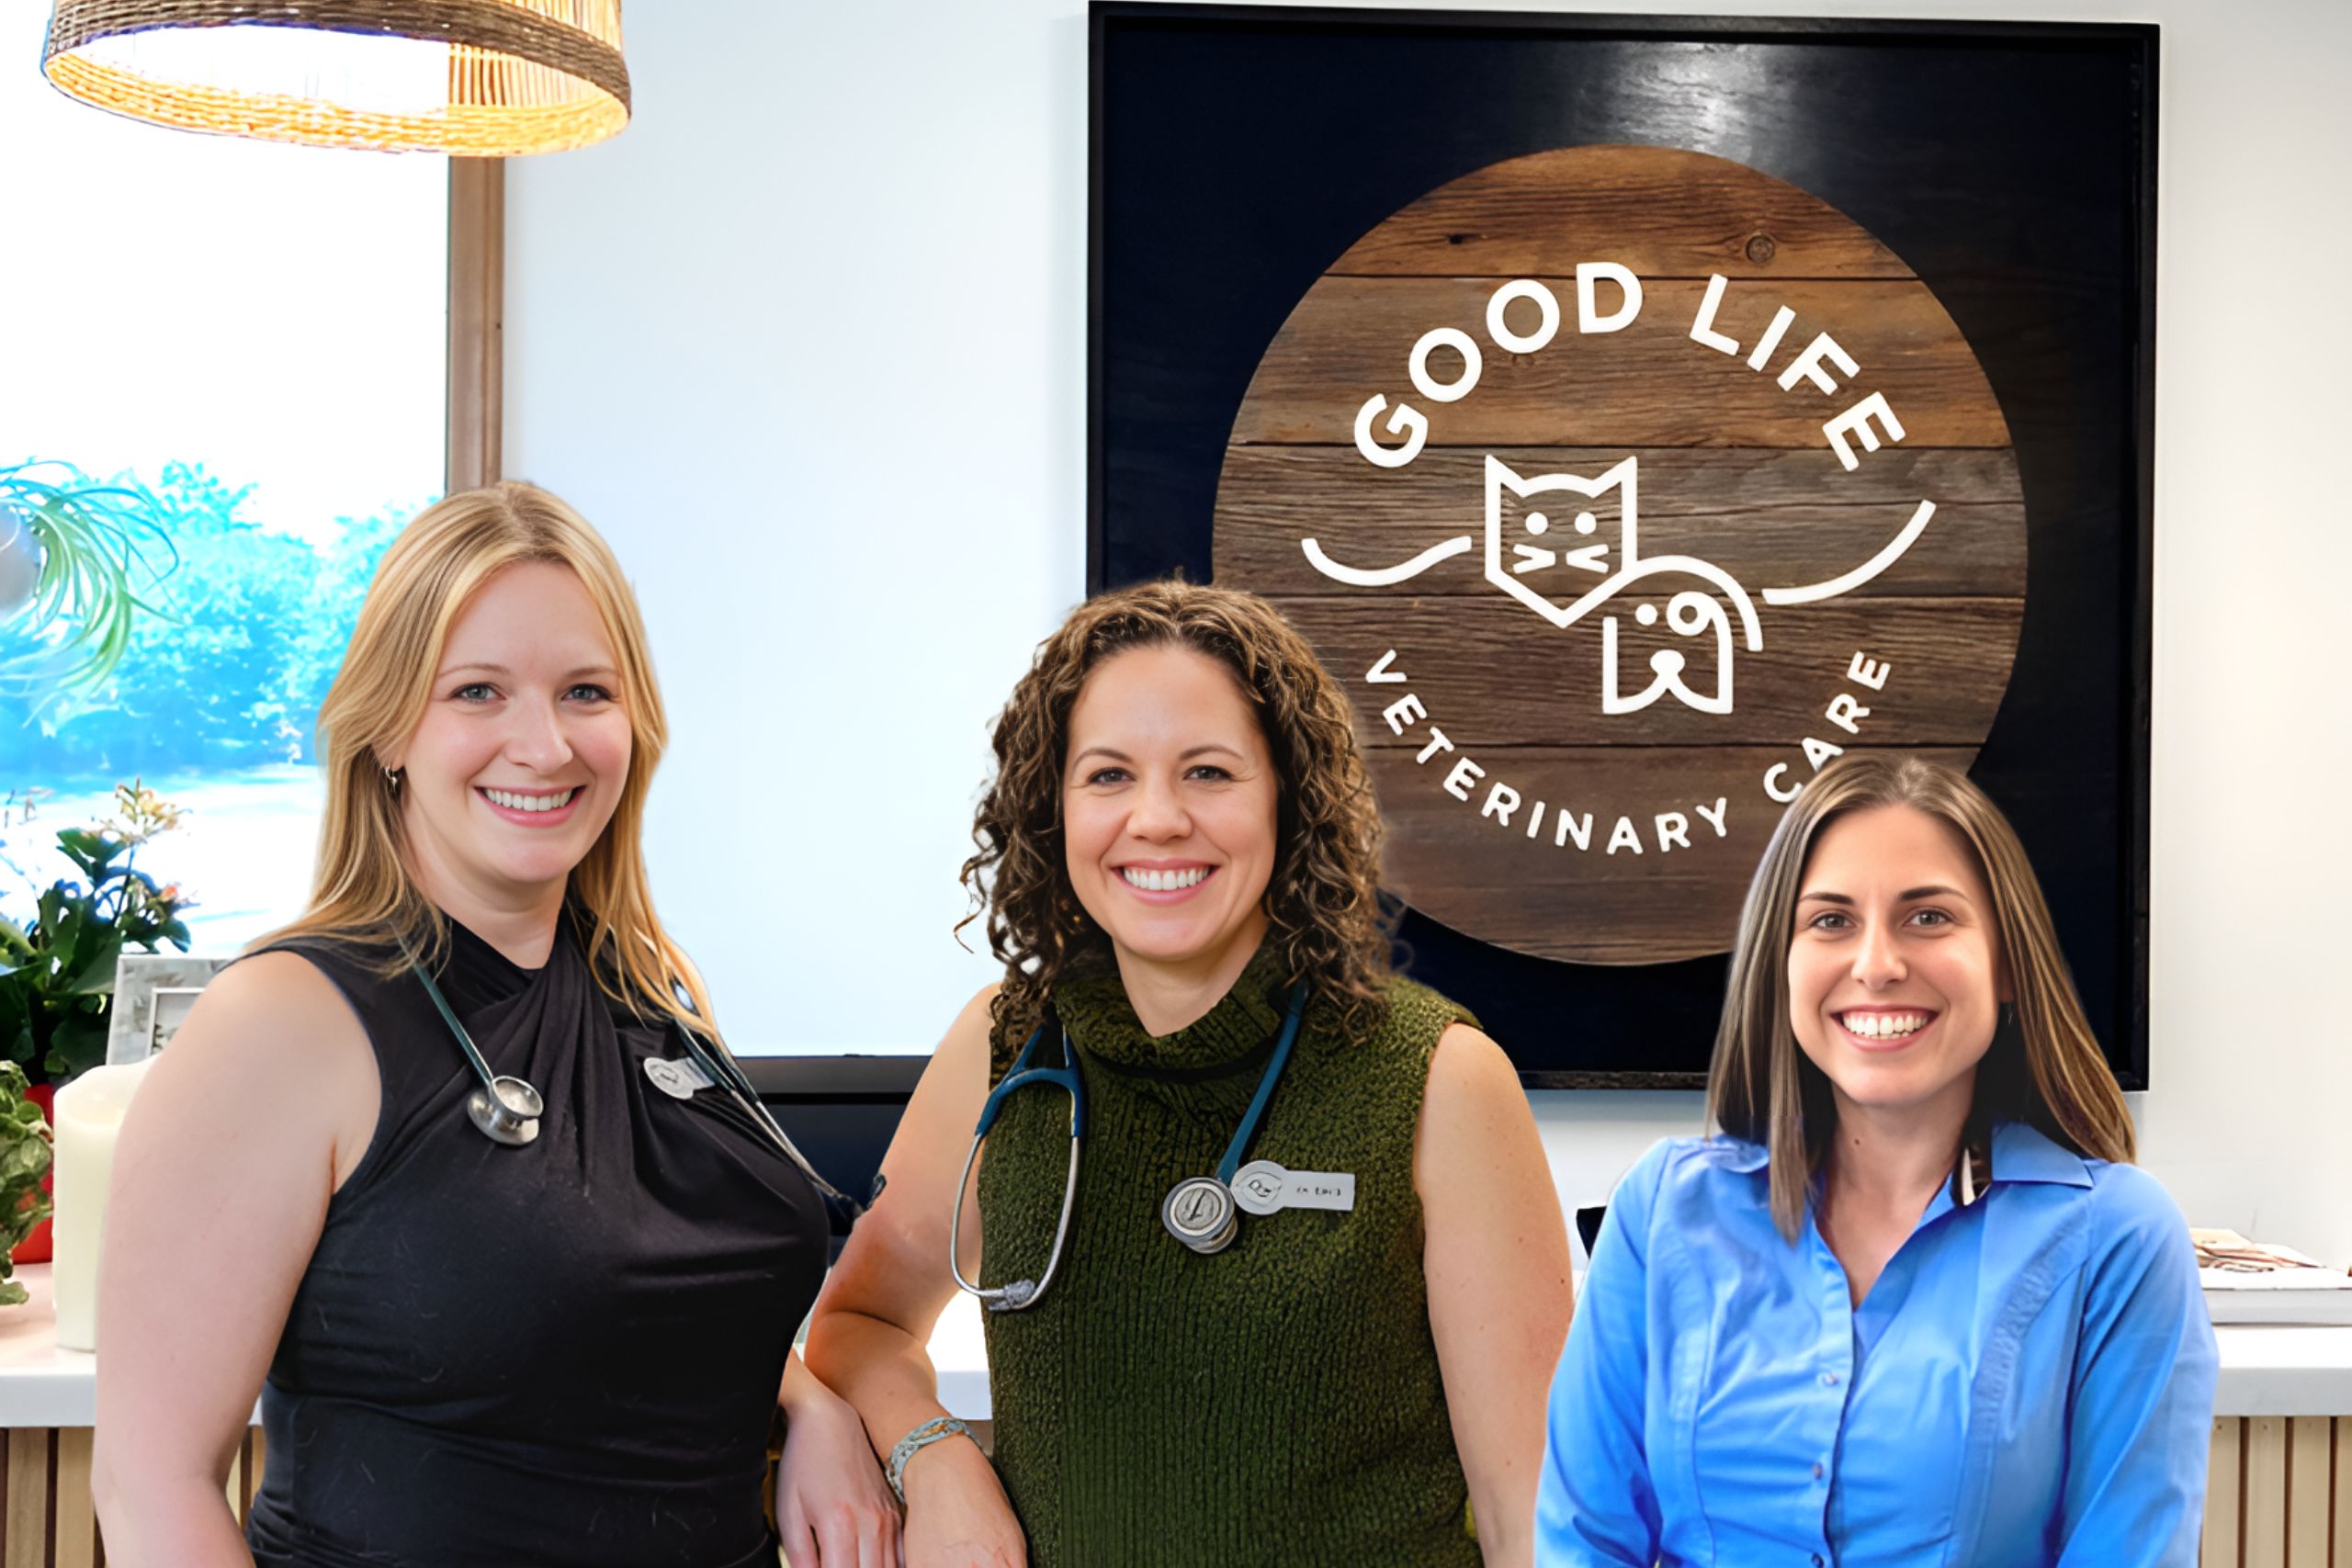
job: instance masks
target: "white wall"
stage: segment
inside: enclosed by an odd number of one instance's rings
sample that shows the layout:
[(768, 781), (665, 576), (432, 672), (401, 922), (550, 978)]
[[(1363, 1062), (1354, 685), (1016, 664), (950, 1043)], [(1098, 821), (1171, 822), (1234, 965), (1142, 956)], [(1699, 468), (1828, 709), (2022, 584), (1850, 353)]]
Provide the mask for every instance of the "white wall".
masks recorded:
[[(639, 119), (614, 144), (510, 167), (507, 469), (562, 491), (611, 535), (643, 592), (679, 738), (656, 797), (656, 882), (726, 892), (667, 908), (739, 1024), (774, 1017), (773, 1047), (867, 1050), (921, 1045), (989, 966), (956, 954), (943, 933), (964, 907), (946, 873), (962, 854), (988, 718), (1082, 583), (1086, 22), (1081, 0), (868, 0), (822, 6), (734, 1), (633, 7), (628, 42)], [(2163, 22), (2151, 1092), (2135, 1097), (2146, 1159), (2191, 1215), (2352, 1260), (2352, 1033), (2340, 996), (2352, 902), (2342, 790), (2352, 767), (2352, 708), (2336, 685), (2352, 523), (2337, 477), (2352, 344), (2335, 267), (2352, 250), (2352, 210), (2337, 187), (2352, 159), (2352, 8), (2330, 0), (2169, 0), (2143, 5), (1810, 5), (1819, 14)], [(1653, 1137), (1697, 1129), (1696, 1095), (1546, 1093), (1533, 1097), (1565, 1201), (1594, 1201)], [(808, 846), (848, 843), (855, 871), (812, 878)], [(1672, 8), (1779, 15), (1786, 0)]]

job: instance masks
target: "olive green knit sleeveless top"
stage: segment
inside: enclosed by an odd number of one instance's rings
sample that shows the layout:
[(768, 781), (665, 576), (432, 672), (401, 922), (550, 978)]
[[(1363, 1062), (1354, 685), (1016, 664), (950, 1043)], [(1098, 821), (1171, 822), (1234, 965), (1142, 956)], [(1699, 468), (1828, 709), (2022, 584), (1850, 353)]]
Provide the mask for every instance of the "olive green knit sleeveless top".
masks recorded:
[[(1114, 976), (1063, 983), (1055, 1001), (1082, 1069), (1090, 1111), (1075, 1212), (1062, 1268), (1036, 1306), (986, 1317), (998, 1472), (1028, 1534), (1034, 1568), (1448, 1568), (1481, 1561), (1466, 1528), (1466, 1484), (1452, 1435), (1428, 1314), (1412, 1152), (1429, 1066), (1442, 1031), (1470, 1016), (1432, 991), (1399, 978), (1379, 1032), (1361, 1045), (1339, 1040), (1323, 1006), (1313, 1004), (1247, 1158), (1357, 1178), (1354, 1211), (1245, 1214), (1227, 1249), (1204, 1258), (1178, 1244), (1159, 1219), (1162, 1198), (1182, 1179), (1214, 1173), (1255, 1091), (1280, 1026), (1286, 992), (1272, 950), (1261, 951), (1229, 995), (1202, 1020), (1171, 1036), (1148, 1036)], [(988, 1143), (979, 1182), (986, 1284), (1038, 1276), (1050, 1251), (1068, 1161), (1067, 1097), (1035, 1087), (1011, 1096)], [(993, 1039), (991, 1079), (1001, 1077), (1024, 1042)]]

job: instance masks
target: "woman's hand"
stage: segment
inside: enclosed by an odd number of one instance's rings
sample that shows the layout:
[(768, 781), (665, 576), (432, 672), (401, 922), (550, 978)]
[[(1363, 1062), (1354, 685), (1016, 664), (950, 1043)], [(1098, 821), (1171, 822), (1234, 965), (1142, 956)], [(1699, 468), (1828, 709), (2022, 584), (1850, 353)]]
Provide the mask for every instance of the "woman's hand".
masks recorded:
[(901, 1568), (899, 1513), (855, 1411), (806, 1371), (795, 1355), (786, 1371), (781, 1398), (787, 1422), (777, 1484), (777, 1517), (788, 1568)]
[(910, 1459), (902, 1476), (908, 1500), (904, 1553), (905, 1568), (1026, 1568), (1025, 1536), (990, 1465), (975, 1443), (959, 1436), (926, 1446)]
[[(808, 1366), (858, 1409), (874, 1451), (884, 1454), (915, 1427), (945, 1415), (927, 1344), (956, 1290), (945, 1258), (959, 1201), (965, 1268), (975, 1267), (982, 1244), (976, 1189), (956, 1192), (975, 1123), (988, 1094), (991, 986), (972, 998), (933, 1055), (902, 1117), (882, 1168), (888, 1184), (855, 1229), (812, 1312), (807, 1344)], [(1023, 1568), (1027, 1560), (1022, 1529), (986, 1457), (969, 1438), (955, 1435), (927, 1445), (909, 1458), (902, 1479), (909, 1503), (903, 1535), (905, 1568)]]

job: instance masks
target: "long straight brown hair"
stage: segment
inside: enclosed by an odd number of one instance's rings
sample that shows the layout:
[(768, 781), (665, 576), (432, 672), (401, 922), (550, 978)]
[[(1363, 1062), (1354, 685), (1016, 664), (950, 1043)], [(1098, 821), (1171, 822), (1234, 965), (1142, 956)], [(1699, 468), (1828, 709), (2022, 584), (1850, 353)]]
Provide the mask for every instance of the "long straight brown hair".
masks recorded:
[(1924, 759), (1849, 753), (1824, 767), (1786, 811), (1768, 845), (1747, 895), (1710, 1072), (1707, 1116), (1724, 1133), (1770, 1149), (1770, 1207), (1778, 1229), (1792, 1242), (1802, 1227), (1806, 1198), (1826, 1156), (1837, 1116), (1829, 1081), (1798, 1046), (1792, 1023), (1787, 971), (1801, 881), (1814, 844), (1828, 824), (1855, 812), (1889, 806), (1907, 807), (1950, 825), (1971, 849), (1993, 905), (1995, 925), (2014, 998), (2016, 1029), (2000, 1028), (1977, 1070), (1972, 1121), (2024, 1121), (2082, 1156), (2128, 1163), (2134, 1156), (2134, 1134), (2122, 1096), (2083, 1012), (2036, 877), (2012, 826), (1981, 789), (1961, 773)]
[(416, 886), (406, 863), (400, 799), (382, 765), (413, 733), (425, 710), (450, 627), (470, 596), (494, 574), (521, 561), (546, 561), (570, 568), (594, 603), (617, 662), (633, 746), (613, 818), (570, 876), (571, 897), (592, 923), (584, 937), (592, 966), (605, 990), (639, 1011), (649, 1008), (710, 1036), (716, 1028), (699, 974), (661, 925), (650, 898), (640, 839), (646, 796), (667, 740), (666, 721), (636, 599), (608, 546), (579, 514), (545, 490), (512, 481), (447, 497), (413, 519), (386, 550), (365, 598), (352, 639), (319, 715), (327, 797), (311, 902), (303, 916), (254, 946), (300, 935), (390, 943), (387, 973), (406, 967), (402, 946), (435, 963), (447, 942), (447, 919)]

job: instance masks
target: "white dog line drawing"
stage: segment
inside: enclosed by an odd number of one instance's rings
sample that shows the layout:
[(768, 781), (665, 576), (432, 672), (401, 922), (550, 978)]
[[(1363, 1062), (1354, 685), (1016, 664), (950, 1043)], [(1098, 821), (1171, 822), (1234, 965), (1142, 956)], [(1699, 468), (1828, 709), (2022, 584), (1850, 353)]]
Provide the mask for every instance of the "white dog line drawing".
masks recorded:
[[(1638, 552), (1637, 459), (1629, 456), (1595, 479), (1563, 473), (1522, 478), (1492, 454), (1486, 455), (1486, 578), (1563, 629), (1637, 582), (1668, 572), (1695, 576), (1714, 586), (1740, 619), (1740, 640), (1750, 653), (1762, 650), (1762, 631), (1751, 596), (1734, 577), (1711, 562), (1685, 554), (1643, 558)], [(1705, 592), (1686, 589), (1671, 596), (1664, 618), (1677, 636), (1694, 637), (1714, 628), (1718, 675), (1713, 694), (1695, 694), (1682, 680), (1688, 658), (1675, 649), (1654, 652), (1648, 660), (1655, 676), (1647, 686), (1628, 697), (1617, 690), (1617, 617), (1603, 617), (1603, 711), (1615, 716), (1638, 711), (1668, 693), (1696, 710), (1721, 715), (1732, 711), (1734, 642), (1728, 614)], [(1622, 510), (1618, 570), (1607, 572), (1607, 542), (1561, 549), (1514, 542), (1506, 565), (1502, 535), (1502, 497), (1506, 489), (1522, 500), (1559, 490), (1593, 499), (1617, 491)], [(1763, 590), (1768, 605), (1795, 605), (1835, 598), (1870, 582), (1899, 560), (1924, 532), (1937, 509), (1924, 499), (1894, 538), (1860, 566), (1834, 579), (1808, 585)], [(1331, 558), (1315, 536), (1302, 539), (1302, 551), (1319, 574), (1357, 587), (1396, 585), (1476, 547), (1473, 535), (1450, 537), (1394, 566), (1374, 569), (1353, 567)], [(1605, 574), (1600, 581), (1568, 604), (1561, 605), (1518, 579), (1556, 566)], [(1653, 626), (1660, 616), (1655, 604), (1637, 608), (1636, 620)], [(1578, 533), (1594, 533), (1597, 519), (1588, 511), (1576, 519)], [(1549, 525), (1540, 513), (1531, 513), (1525, 526), (1540, 534)]]

